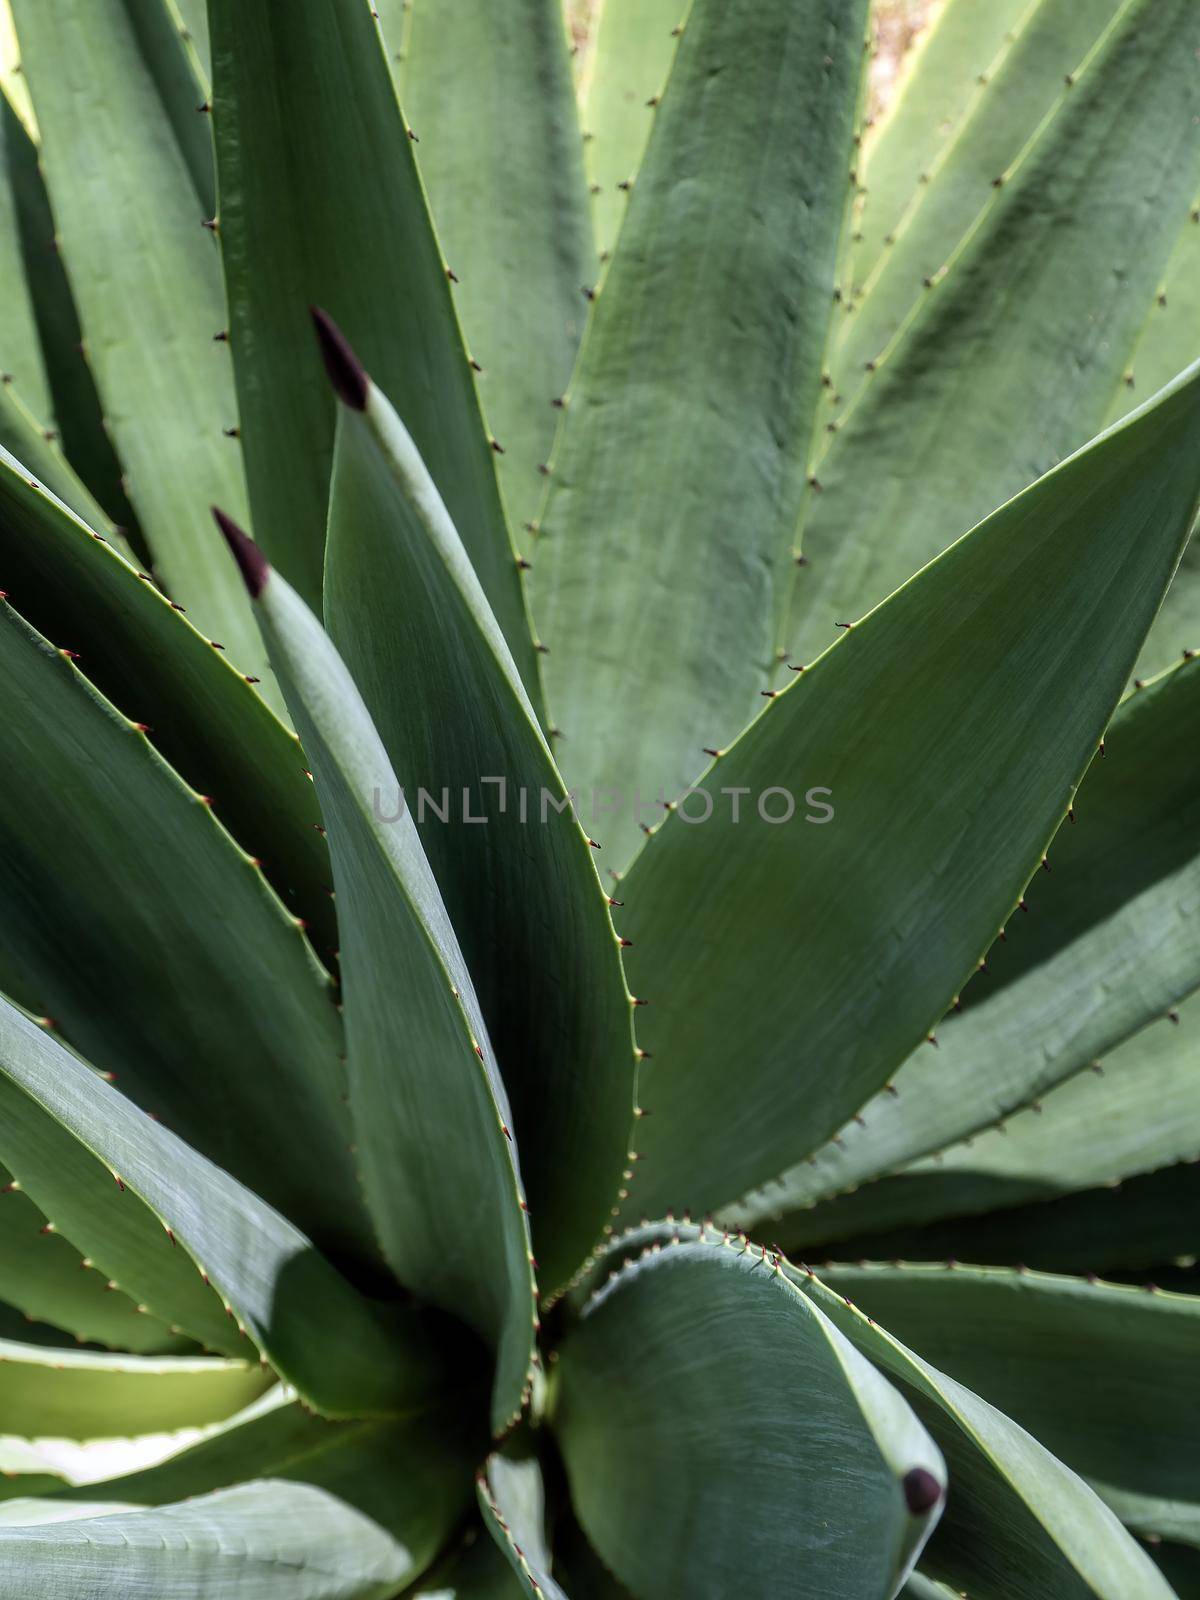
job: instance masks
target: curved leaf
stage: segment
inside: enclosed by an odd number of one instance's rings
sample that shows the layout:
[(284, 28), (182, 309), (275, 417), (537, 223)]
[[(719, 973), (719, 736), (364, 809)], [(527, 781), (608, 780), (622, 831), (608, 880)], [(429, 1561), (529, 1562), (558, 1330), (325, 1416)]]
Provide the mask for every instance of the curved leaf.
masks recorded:
[(805, 664), (834, 637), (836, 624), (862, 615), (978, 518), (1084, 443), (1102, 424), (1195, 188), (1200, 148), (1200, 83), (1191, 65), (1200, 42), (1200, 15), (1189, 0), (1122, 0), (1109, 28), (1071, 82), (1059, 84), (1060, 104), (1014, 161), (985, 180), (988, 197), (970, 231), (945, 262), (939, 257), (914, 277), (912, 310), (893, 338), (862, 357), (876, 369), (840, 417), (816, 472), (822, 489), (809, 502), (784, 649)]
[(410, 1409), (427, 1394), (438, 1370), (418, 1314), (405, 1307), (376, 1307), (359, 1295), (287, 1220), (136, 1107), (79, 1059), (65, 1050), (6, 1002), (0, 1005), (0, 1157), (55, 1229), (132, 1297), (213, 1349), (245, 1358), (250, 1352), (246, 1337), (314, 1405), (334, 1416)]
[[(578, 787), (598, 816), (595, 831), (619, 869), (640, 839), (639, 826), (682, 790), (702, 765), (701, 749), (731, 739), (751, 714), (772, 662), (777, 579), (791, 559), (791, 540), (805, 489), (808, 420), (816, 396), (850, 165), (866, 10), (859, 0), (697, 0), (692, 7), (613, 261), (586, 337), (554, 454), (536, 551), (533, 592), (550, 712), (563, 737), (557, 752), (570, 788)], [(604, 795), (617, 789), (617, 811), (603, 817)]]
[[(588, 846), (502, 636), (445, 508), (407, 433), (384, 396), (371, 384), (363, 411), (342, 407), (331, 498), (324, 609), (330, 632), (362, 695), (404, 790), (376, 792), (376, 819), (392, 824), (402, 807), (416, 816), (424, 849), (465, 956), (512, 1106), (543, 1285), (552, 1291), (573, 1271), (606, 1224), (626, 1165), (633, 1110), (634, 1059), (628, 1003), (617, 943)], [(407, 596), (404, 628), (393, 625), (397, 595)]]
[(211, 815), (206, 797), (189, 788), (152, 748), (145, 731), (104, 701), (61, 652), (33, 632), (6, 601), (0, 608), (0, 669), (8, 686), (10, 713), (0, 720), (0, 769), (22, 774), (0, 815), (0, 846), (8, 867), (0, 883), (0, 960), (21, 977), (16, 990), (31, 1008), (52, 1020), (95, 1066), (117, 1076), (124, 1091), (294, 1219), (319, 1243), (369, 1264), (379, 1259), (350, 1153), (340, 1024), (326, 978), (313, 959), (300, 922), (285, 911), (254, 864)]
[(516, 1459), (498, 1453), (491, 1456), (476, 1478), (479, 1504), (484, 1523), (510, 1567), (520, 1592), (534, 1600), (569, 1600), (557, 1582), (549, 1575), (551, 1560), (545, 1525), (545, 1497), (541, 1470), (536, 1458)]
[[(1022, 906), (987, 955), (986, 967), (965, 988), (958, 1009), (937, 1025), (937, 1051), (921, 1046), (901, 1067), (892, 1082), (812, 1158), (739, 1204), (729, 1216), (743, 1225), (772, 1218), (937, 1150), (1002, 1119), (1121, 1044), (1200, 985), (1200, 664), (1199, 660), (1185, 663), (1121, 704), (1104, 736), (1105, 757), (1090, 767), (1068, 824), (1060, 828)], [(1120, 1060), (1135, 1058), (1142, 1046), (1131, 1041)]]
[(649, 842), (621, 890), (631, 989), (648, 1002), (637, 1031), (652, 1059), (644, 1068), (638, 1102), (654, 1114), (638, 1131), (639, 1166), (631, 1204), (646, 1215), (685, 1205), (704, 1212), (769, 1179), (836, 1132), (933, 1028), (1018, 902), (1098, 743), (1190, 527), (1200, 488), (1200, 366), (1126, 421), (1002, 508), (882, 605), (793, 683), (713, 766), (700, 788), (712, 811), (693, 795)]
[(240, 513), (245, 497), (240, 451), (222, 432), (237, 423), (228, 353), (213, 339), (225, 322), (218, 259), (201, 225), (204, 212), (122, 0), (67, 0), (49, 7), (36, 0), (16, 0), (14, 7), (22, 59), (37, 111), (43, 162), (64, 258), (81, 317), (107, 422), (127, 471), (130, 497), (165, 584), (205, 630), (223, 642), (241, 669), (265, 678), (261, 648), (234, 566), (206, 519), (207, 506), (217, 499)]
[(472, 378), (410, 144), (369, 0), (299, 0), (285, 8), (258, 0), (210, 0), (221, 242), (248, 476), (257, 531), (269, 556), (318, 611), (335, 409), (307, 325), (307, 307), (318, 302), (337, 317), (401, 412), (441, 490), (531, 694), (536, 694), (536, 670), (521, 587)]
[(56, 1329), (61, 1334), (56, 1343), (66, 1344), (68, 1335), (80, 1343), (93, 1342), (119, 1350), (148, 1355), (164, 1354), (187, 1347), (189, 1343), (107, 1281), (95, 1267), (84, 1267), (78, 1250), (55, 1231), (8, 1171), (0, 1168), (0, 1298), (17, 1314), (4, 1336), (19, 1341), (47, 1341)]
[(290, 910), (309, 924), (313, 941), (325, 956), (336, 947), (336, 927), (329, 892), (329, 855), (319, 830), (320, 816), (299, 744), (229, 662), (157, 588), (44, 490), (32, 486), (17, 466), (0, 452), (0, 583), (26, 619), (45, 635), (79, 652), (87, 679), (132, 720), (148, 726), (148, 738), (192, 788), (211, 797), (213, 811), (246, 850), (261, 861), (263, 872)]
[(543, 489), (538, 469), (552, 448), (557, 402), (567, 388), (587, 313), (585, 295), (597, 273), (581, 142), (561, 0), (518, 0), (497, 6), (493, 0), (422, 1), (410, 9), (402, 72), (394, 70), (402, 102), (418, 134), (417, 161), (429, 193), (438, 236), (458, 283), (455, 296), (472, 356), (483, 367), (478, 388), (492, 433), (505, 452), (498, 462), (499, 479), (513, 532), (535, 517)]
[(223, 1420), (264, 1390), (271, 1380), (256, 1364), (203, 1358), (114, 1355), (54, 1350), (0, 1340), (0, 1408), (5, 1434), (77, 1439), (163, 1433)]
[(222, 527), (243, 566), (273, 663), (301, 733), (328, 828), (340, 923), (349, 1100), (367, 1199), (385, 1256), (403, 1283), (434, 1303), (460, 1315), (499, 1352), (492, 1418), (498, 1431), (522, 1408), (536, 1322), (533, 1262), (507, 1099), (466, 965), (410, 814), (385, 822), (378, 798), (398, 789), (386, 752), (347, 669), (304, 601), (240, 530), (222, 518)]
[[(704, 1233), (631, 1259), (589, 1299), (558, 1350), (551, 1410), (579, 1519), (600, 1556), (642, 1600), (674, 1597), (775, 1596), (792, 1588), (799, 1569), (812, 1593), (857, 1600), (891, 1600), (937, 1519), (944, 1481), (941, 1457), (898, 1394), (781, 1272), (778, 1261)], [(836, 1470), (831, 1470), (830, 1440), (836, 1440)]]
[(1200, 1467), (1193, 1444), (1200, 1427), (1200, 1385), (1195, 1357), (1200, 1299), (1019, 1271), (933, 1266), (823, 1268), (820, 1279), (937, 1366), (1005, 1412), (1094, 1486), (1122, 1517), (1147, 1533), (1166, 1531), (1159, 1519), (1177, 1520), (1186, 1511), (1200, 1528)]
[(122, 0), (143, 59), (153, 81), (204, 215), (211, 218), (216, 214), (215, 176), (211, 130), (206, 112), (209, 93), (208, 80), (181, 20), (176, 0)]
[(795, 1213), (774, 1231), (805, 1243), (912, 1225), (947, 1216), (967, 1217), (1001, 1207), (1068, 1194), (1200, 1157), (1200, 1079), (1195, 1029), (1200, 1013), (1200, 997), (1194, 997), (1177, 1012), (1178, 1023), (1163, 1018), (1112, 1053), (1105, 1061), (1074, 1076), (995, 1127), (814, 1209)]
[(330, 1493), (305, 1485), (269, 1481), (253, 1483), (160, 1509), (134, 1510), (111, 1506), (71, 1508), (79, 1514), (22, 1526), (7, 1517), (0, 1529), (0, 1588), (29, 1600), (122, 1600), (139, 1590), (163, 1600), (207, 1600), (224, 1592), (245, 1600), (385, 1600), (412, 1572), (411, 1556), (402, 1543)]
[(1171, 1600), (1170, 1591), (1150, 1561), (1091, 1489), (1017, 1424), (950, 1377), (934, 1368), (809, 1274), (787, 1268), (790, 1276), (848, 1339), (895, 1382), (945, 1454), (952, 1489), (941, 1521), (921, 1559), (922, 1571), (957, 1590), (966, 1589), (974, 1600), (1044, 1600), (1048, 1594), (1067, 1600)]

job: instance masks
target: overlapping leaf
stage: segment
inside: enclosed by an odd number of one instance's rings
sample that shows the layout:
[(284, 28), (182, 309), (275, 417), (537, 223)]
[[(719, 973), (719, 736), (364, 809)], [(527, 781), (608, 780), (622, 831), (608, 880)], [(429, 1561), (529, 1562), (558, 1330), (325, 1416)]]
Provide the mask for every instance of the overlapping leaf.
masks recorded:
[[(448, 505), (530, 692), (536, 694), (536, 672), (520, 584), (472, 379), (404, 120), (400, 113), (378, 29), (367, 0), (301, 0), (288, 7), (210, 0), (222, 252), (243, 437), (256, 529), (267, 552), (313, 607), (319, 606), (335, 409), (308, 328), (308, 305), (319, 303), (338, 319), (402, 414)], [(212, 497), (237, 517), (238, 505)]]
[(333, 1416), (411, 1409), (425, 1402), (437, 1372), (428, 1337), (409, 1308), (375, 1307), (350, 1287), (291, 1223), (128, 1101), (120, 1092), (5, 1002), (0, 1011), (0, 1158), (53, 1226), (92, 1264), (153, 1313), (215, 1350), (245, 1359), (255, 1347), (314, 1404)]
[(597, 807), (616, 789), (620, 805), (595, 832), (619, 869), (633, 853), (639, 831), (701, 769), (701, 748), (728, 742), (751, 714), (772, 662), (776, 592), (805, 490), (807, 423), (816, 394), (848, 181), (866, 7), (822, 0), (697, 0), (690, 13), (613, 261), (587, 334), (556, 447), (534, 560), (532, 598), (543, 644), (549, 713), (563, 736), (555, 751), (568, 781)]
[(782, 1273), (778, 1261), (703, 1233), (684, 1241), (651, 1243), (648, 1254), (631, 1258), (587, 1301), (559, 1350), (552, 1412), (578, 1517), (603, 1560), (643, 1600), (671, 1597), (770, 1596), (786, 1591), (800, 1569), (812, 1591), (844, 1600), (892, 1597), (937, 1520), (945, 1480), (940, 1455), (899, 1395)]
[(631, 1203), (643, 1215), (688, 1205), (704, 1211), (779, 1173), (836, 1132), (930, 1032), (1016, 905), (1095, 750), (1190, 528), (1200, 484), (1195, 463), (1200, 423), (1200, 370), (1193, 368), (1158, 399), (1002, 508), (869, 616), (772, 703), (648, 844), (621, 890), (631, 989), (647, 1003), (638, 1038), (651, 1055), (638, 1098), (654, 1115), (638, 1132), (639, 1166)]
[(492, 1421), (499, 1430), (519, 1411), (532, 1349), (536, 1292), (510, 1110), (472, 982), (411, 815), (385, 820), (379, 797), (395, 795), (398, 785), (379, 736), (344, 664), (305, 603), (240, 530), (223, 522), (230, 544), (239, 554), (273, 662), (304, 742), (327, 823), (338, 900), (347, 1048), (348, 1096), (366, 1197), (386, 1256), (402, 1282), (426, 1299), (461, 1315), (499, 1352)]
[(404, 51), (391, 53), (401, 101), (418, 137), (417, 162), (429, 192), (439, 239), (457, 283), (455, 297), (472, 357), (481, 367), (480, 395), (492, 433), (501, 444), (498, 475), (514, 532), (535, 517), (543, 490), (538, 470), (552, 447), (558, 402), (566, 389), (585, 321), (587, 292), (597, 275), (581, 143), (561, 0), (520, 0), (501, 6), (490, 0), (461, 0), (452, 6), (420, 4), (411, 10)]
[[(371, 384), (362, 410), (342, 407), (331, 496), (325, 603), (329, 629), (369, 709), (403, 790), (377, 791), (376, 816), (396, 825), (404, 808), (417, 818), (420, 837), (462, 948), (511, 1101), (543, 1285), (551, 1292), (573, 1271), (606, 1224), (626, 1167), (633, 1110), (634, 1060), (628, 1001), (615, 937), (588, 846), (501, 633), (446, 510), (405, 429), (380, 391)], [(405, 597), (405, 627), (390, 622), (396, 595)]]

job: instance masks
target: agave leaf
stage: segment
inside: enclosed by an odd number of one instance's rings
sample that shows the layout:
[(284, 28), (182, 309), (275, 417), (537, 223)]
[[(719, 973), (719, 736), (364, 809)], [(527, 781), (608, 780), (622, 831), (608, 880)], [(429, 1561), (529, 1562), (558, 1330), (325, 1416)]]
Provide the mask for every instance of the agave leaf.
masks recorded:
[(455, 297), (472, 357), (483, 367), (479, 387), (490, 430), (505, 452), (497, 464), (500, 483), (513, 531), (534, 518), (544, 489), (538, 470), (552, 448), (557, 402), (567, 388), (586, 317), (585, 294), (597, 275), (577, 111), (561, 0), (522, 0), (502, 6), (491, 0), (455, 0), (450, 4), (419, 4), (411, 10), (401, 72), (391, 54), (400, 99), (419, 137), (416, 155), (443, 250), (458, 282)]
[[(1020, 38), (1018, 30), (1037, 20), (1037, 9), (1026, 0), (948, 0), (924, 22), (920, 33), (900, 65), (900, 75), (879, 124), (867, 130), (852, 258), (854, 289), (860, 291), (875, 271), (880, 255), (894, 250), (896, 234), (910, 227), (929, 196), (925, 192), (954, 153), (966, 127), (970, 125), (991, 82)], [(843, 309), (851, 312), (856, 300), (847, 296)], [(1020, 118), (1011, 116), (1012, 130), (1019, 131)], [(839, 329), (848, 334), (851, 324), (847, 319)], [(1030, 124), (1025, 106), (1021, 108), (1027, 128)]]
[(153, 1357), (54, 1350), (0, 1340), (0, 1402), (5, 1433), (35, 1437), (82, 1439), (161, 1433), (222, 1421), (266, 1389), (271, 1380), (258, 1364), (201, 1357)]
[(14, 708), (0, 723), (0, 768), (22, 774), (0, 817), (0, 843), (8, 868), (0, 884), (0, 960), (20, 978), (15, 991), (30, 1008), (52, 1020), (95, 1066), (118, 1076), (123, 1090), (199, 1149), (248, 1183), (324, 1246), (370, 1262), (379, 1259), (348, 1146), (350, 1121), (343, 1100), (342, 1032), (326, 976), (312, 957), (299, 921), (286, 912), (255, 865), (211, 815), (205, 797), (186, 786), (150, 744), (146, 733), (103, 700), (67, 658), (30, 629), (7, 602), (0, 609), (0, 664)]
[(956, 1590), (966, 1589), (974, 1600), (1042, 1600), (1050, 1593), (1068, 1600), (1170, 1600), (1170, 1591), (1150, 1561), (1090, 1487), (1016, 1423), (974, 1393), (931, 1365), (809, 1274), (789, 1267), (787, 1273), (857, 1349), (890, 1376), (944, 1452), (953, 1489), (940, 1524), (921, 1558), (922, 1571)]
[[(96, 530), (115, 536), (107, 520), (111, 516), (143, 550), (133, 513), (121, 483), (121, 467), (103, 423), (99, 400), (72, 294), (59, 253), (54, 222), (39, 165), (39, 150), (4, 89), (0, 89), (0, 104), (6, 170), (2, 180), (11, 186), (23, 268), (49, 383), (56, 425), (71, 472), (56, 452), (46, 479)], [(23, 459), (26, 451), (16, 442), (15, 453)]]
[(1150, 1535), (1188, 1524), (1200, 1530), (1200, 1467), (1193, 1444), (1200, 1426), (1200, 1394), (1195, 1357), (1200, 1298), (994, 1268), (872, 1266), (823, 1268), (820, 1279), (942, 1370), (1001, 1409), (1089, 1482), (1123, 1519)]
[(837, 431), (816, 470), (822, 491), (810, 500), (802, 540), (807, 565), (797, 571), (784, 647), (795, 662), (808, 662), (833, 637), (836, 623), (860, 616), (967, 526), (1079, 446), (1102, 424), (1193, 193), (1200, 150), (1200, 81), (1190, 67), (1200, 40), (1200, 14), (1189, 0), (1123, 0), (1107, 30), (1026, 147), (988, 182), (988, 199), (960, 245), (924, 268), (930, 288), (916, 275), (911, 311), (890, 341), (867, 351), (875, 370), (833, 424)]
[(177, 0), (122, 0), (143, 58), (156, 88), (205, 216), (216, 216), (215, 176), (211, 130), (206, 110), (210, 89), (199, 59), (188, 38), (177, 8)]
[[(942, 1458), (899, 1395), (782, 1273), (776, 1260), (703, 1233), (685, 1242), (651, 1244), (648, 1254), (630, 1260), (590, 1298), (560, 1347), (551, 1403), (577, 1516), (601, 1557), (641, 1600), (672, 1596), (772, 1596), (786, 1592), (802, 1569), (807, 1590), (832, 1597), (886, 1600), (896, 1592), (938, 1518), (944, 1482)], [(838, 1471), (830, 1472), (826, 1441), (837, 1437)]]
[(1086, 1189), (1200, 1157), (1200, 1078), (1195, 1030), (1200, 1017), (1200, 997), (1194, 997), (1177, 1012), (1179, 1023), (1162, 1019), (1113, 1052), (1097, 1070), (1085, 1069), (997, 1126), (818, 1208), (796, 1213), (771, 1231), (809, 1243), (916, 1224), (948, 1216), (964, 1216)]
[(622, 244), (598, 300), (555, 449), (536, 552), (533, 593), (550, 711), (564, 737), (557, 753), (569, 784), (592, 802), (615, 787), (623, 803), (597, 834), (620, 868), (640, 839), (639, 826), (684, 788), (702, 764), (701, 748), (731, 739), (750, 714), (771, 666), (776, 588), (805, 490), (807, 423), (819, 386), (823, 342), (847, 191), (866, 9), (860, 0), (697, 0), (691, 11), (622, 232)]
[[(223, 1591), (244, 1600), (385, 1600), (412, 1572), (412, 1558), (403, 1543), (334, 1495), (308, 1485), (267, 1481), (247, 1484), (168, 1507), (143, 1510), (106, 1505), (69, 1507), (49, 1501), (53, 1521), (34, 1520), (46, 1502), (14, 1502), (0, 1529), (0, 1586), (28, 1600), (119, 1600), (140, 1591), (162, 1600), (207, 1600)], [(14, 1507), (18, 1516), (26, 1506), (30, 1521), (25, 1526), (11, 1520)]]
[(568, 1600), (562, 1589), (549, 1574), (551, 1559), (545, 1524), (545, 1493), (540, 1466), (535, 1456), (519, 1459), (500, 1453), (492, 1454), (476, 1480), (480, 1510), (487, 1529), (510, 1566), (520, 1592), (534, 1600)]
[(606, 0), (599, 11), (581, 95), (587, 170), (592, 189), (592, 211), (596, 240), (603, 261), (611, 257), (625, 211), (627, 194), (635, 181), (654, 122), (654, 112), (669, 75), (689, 0)]
[(142, 1355), (165, 1354), (195, 1347), (107, 1281), (96, 1267), (82, 1268), (79, 1251), (54, 1230), (7, 1170), (0, 1169), (0, 1295), (6, 1303), (4, 1337), (21, 1342), (65, 1344), (68, 1337)]
[[(685, 1205), (707, 1211), (777, 1174), (838, 1130), (934, 1027), (1020, 899), (1099, 741), (1190, 527), (1197, 496), (1200, 366), (1152, 403), (1003, 507), (881, 606), (776, 698), (648, 844), (621, 890), (630, 988), (648, 1002), (637, 1031), (652, 1059), (643, 1070), (638, 1102), (654, 1114), (639, 1130), (634, 1204), (645, 1214)], [(733, 790), (742, 794), (742, 822), (734, 825)]]
[(13, 144), (27, 137), (5, 94), (0, 90), (0, 370), (4, 389), (12, 388), (23, 397), (25, 406), (48, 425), (52, 419), (52, 405), (20, 243), (17, 204), (11, 177), (14, 160)]
[(79, 652), (87, 679), (131, 718), (152, 730), (146, 736), (194, 789), (212, 797), (213, 812), (262, 864), (265, 875), (292, 912), (308, 922), (314, 942), (324, 955), (337, 945), (326, 847), (318, 829), (320, 816), (299, 745), (231, 664), (156, 587), (45, 491), (32, 486), (16, 464), (0, 453), (0, 582), (33, 626)]
[(143, 1112), (9, 1004), (1, 1003), (0, 1016), (0, 1158), (57, 1231), (138, 1302), (216, 1351), (244, 1358), (252, 1345), (315, 1406), (333, 1416), (410, 1409), (428, 1390), (434, 1370), (425, 1332), (410, 1309), (373, 1307), (333, 1270), (302, 1233), (266, 1204)]
[[(794, 1209), (937, 1150), (995, 1123), (1132, 1037), (1200, 983), (1200, 663), (1191, 660), (1122, 703), (1104, 737), (1105, 758), (1094, 762), (1081, 788), (1078, 805), (1049, 848), (1048, 866), (1030, 885), (1024, 911), (1010, 919), (1003, 939), (988, 952), (986, 969), (967, 985), (958, 1010), (937, 1026), (938, 1050), (920, 1046), (881, 1093), (820, 1152), (738, 1206), (735, 1219), (744, 1224)], [(1120, 1058), (1130, 1062), (1142, 1047), (1132, 1042)]]
[[(1195, 1245), (1194, 1213), (1200, 1197), (1200, 1161), (1190, 1160), (1152, 1173), (1063, 1196), (995, 1210), (978, 1217), (953, 1218), (908, 1230), (899, 1228), (880, 1234), (856, 1235), (850, 1251), (839, 1245), (839, 1253), (868, 1258), (942, 1262), (951, 1257), (979, 1263), (1001, 1265), (1018, 1261), (1045, 1271), (1084, 1273), (1143, 1270), (1193, 1254)], [(770, 1229), (782, 1239), (790, 1233), (790, 1224)]]
[(212, 340), (225, 323), (218, 258), (201, 225), (205, 214), (122, 0), (69, 0), (47, 7), (38, 0), (17, 0), (13, 7), (25, 73), (35, 100), (44, 168), (65, 263), (83, 323), (108, 426), (127, 470), (129, 493), (158, 569), (174, 598), (189, 607), (194, 621), (225, 645), (241, 669), (262, 677), (261, 646), (234, 566), (206, 519), (206, 507), (216, 499), (240, 512), (246, 498), (239, 447), (221, 431), (236, 428), (237, 417), (227, 351)]
[[(900, 332), (925, 293), (924, 281), (947, 265), (996, 198), (992, 179), (1007, 172), (1048, 121), (1051, 134), (1072, 101), (1063, 81), (1077, 70), (1122, 6), (1124, 0), (1037, 0), (982, 6), (975, 0), (951, 0), (934, 24), (929, 42), (897, 104), (896, 119), (865, 152), (864, 254), (856, 258), (853, 291), (843, 302), (830, 369), (839, 401), (831, 408), (835, 417), (872, 378), (866, 367)], [(883, 233), (868, 233), (873, 209)], [(1147, 113), (1148, 105), (1129, 109)]]
[[(405, 793), (382, 791), (376, 816), (391, 819), (403, 804), (418, 819), (421, 840), (466, 959), (512, 1105), (543, 1285), (552, 1291), (576, 1267), (607, 1221), (626, 1163), (633, 1112), (634, 1059), (628, 999), (616, 939), (589, 849), (501, 633), (447, 512), (406, 430), (379, 389), (366, 385), (363, 410), (342, 406), (331, 496), (325, 601), (329, 631), (366, 703)], [(393, 621), (396, 596), (407, 596), (403, 628)], [(425, 810), (422, 789), (442, 811)]]
[(342, 660), (303, 600), (239, 529), (222, 518), (222, 527), (241, 562), (270, 655), (301, 733), (329, 831), (341, 937), (349, 1101), (366, 1197), (384, 1253), (400, 1280), (427, 1300), (459, 1314), (499, 1352), (492, 1411), (495, 1428), (506, 1426), (520, 1409), (532, 1351), (536, 1290), (510, 1109), (470, 976), (410, 814), (386, 821), (380, 797), (396, 795), (398, 785), (377, 731)]
[(152, 1467), (114, 1478), (59, 1490), (61, 1500), (99, 1500), (148, 1506), (164, 1505), (251, 1481), (267, 1478), (311, 1485), (335, 1495), (401, 1541), (411, 1554), (410, 1576), (422, 1572), (438, 1553), (468, 1508), (473, 1467), (481, 1442), (459, 1408), (433, 1407), (399, 1422), (332, 1422), (305, 1411), (288, 1388), (280, 1387)]
[[(1171, 368), (1200, 347), (1200, 197), (1194, 197), (1158, 289), (1150, 305), (1123, 383), (1109, 411), (1110, 419), (1123, 414), (1135, 396), (1148, 394), (1170, 377)], [(1193, 539), (1185, 553), (1135, 670), (1144, 678), (1156, 673), (1177, 659), (1180, 650), (1200, 648), (1200, 542)]]
[(119, 538), (102, 509), (72, 469), (51, 429), (30, 411), (15, 385), (0, 384), (0, 450), (5, 463), (18, 469), (31, 481), (45, 486), (92, 526), (107, 531), (107, 536), (116, 542)]
[(366, 0), (300, 0), (289, 7), (210, 0), (222, 249), (247, 465), (257, 531), (267, 552), (310, 604), (319, 611), (327, 497), (334, 433), (334, 406), (307, 325), (307, 307), (318, 302), (338, 318), (405, 419), (446, 501), (531, 694), (537, 677), (520, 581), (497, 487), (493, 463), (439, 250), (375, 20)]

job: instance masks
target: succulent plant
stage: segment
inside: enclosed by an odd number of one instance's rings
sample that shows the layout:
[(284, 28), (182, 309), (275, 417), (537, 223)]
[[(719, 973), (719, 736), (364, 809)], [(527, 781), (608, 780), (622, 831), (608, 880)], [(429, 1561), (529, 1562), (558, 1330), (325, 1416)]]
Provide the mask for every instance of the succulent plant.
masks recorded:
[(1193, 0), (947, 0), (878, 126), (870, 118), (868, 0), (605, 0), (595, 35), (573, 57), (557, 0), (11, 0), (22, 65), (6, 82), (0, 198), (0, 771), (0, 1598), (722, 1600), (732, 1595), (830, 1600), (1185, 1600), (1200, 1593), (1197, 1235), (1200, 1067), (1200, 567), (1185, 546), (1200, 503), (1200, 17)]

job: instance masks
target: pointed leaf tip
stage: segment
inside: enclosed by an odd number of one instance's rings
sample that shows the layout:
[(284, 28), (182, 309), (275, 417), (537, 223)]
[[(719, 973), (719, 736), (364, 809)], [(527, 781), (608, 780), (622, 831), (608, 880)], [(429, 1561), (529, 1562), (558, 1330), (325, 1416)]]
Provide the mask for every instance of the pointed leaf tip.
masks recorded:
[(252, 599), (257, 599), (265, 586), (271, 568), (260, 548), (236, 522), (217, 507), (212, 507), (214, 518), (230, 549)]
[(940, 1500), (942, 1493), (942, 1487), (937, 1478), (928, 1469), (917, 1467), (909, 1471), (903, 1479), (903, 1492), (908, 1510), (914, 1515), (922, 1515), (930, 1511)]
[(352, 409), (363, 411), (366, 407), (369, 381), (366, 373), (341, 329), (322, 309), (314, 305), (310, 309), (327, 373), (338, 397)]

